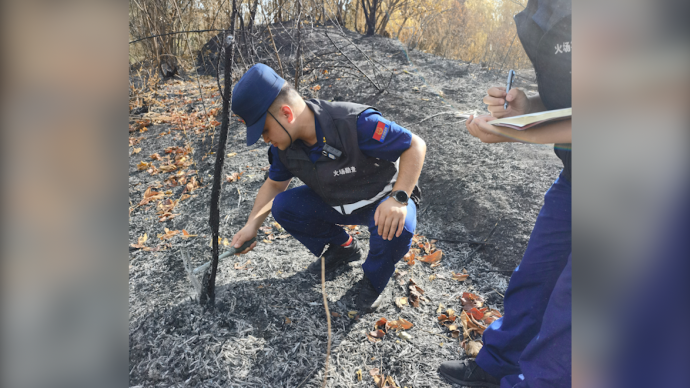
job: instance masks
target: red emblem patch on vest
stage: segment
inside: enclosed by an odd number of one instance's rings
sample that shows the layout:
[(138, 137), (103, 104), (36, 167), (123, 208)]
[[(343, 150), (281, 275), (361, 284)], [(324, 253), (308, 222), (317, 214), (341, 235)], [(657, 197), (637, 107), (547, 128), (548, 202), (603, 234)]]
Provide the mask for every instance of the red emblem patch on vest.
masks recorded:
[(384, 123), (385, 122), (379, 121), (377, 124), (376, 129), (373, 136), (373, 139), (379, 141), (379, 142), (383, 142), (385, 138), (389, 128), (389, 126)]

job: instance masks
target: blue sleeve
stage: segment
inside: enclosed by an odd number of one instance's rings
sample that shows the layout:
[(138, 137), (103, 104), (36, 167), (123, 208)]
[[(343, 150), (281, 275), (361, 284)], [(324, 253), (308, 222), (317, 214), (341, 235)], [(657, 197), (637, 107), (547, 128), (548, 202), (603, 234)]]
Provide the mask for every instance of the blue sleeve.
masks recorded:
[(357, 122), (358, 132), (358, 141), (360, 149), (365, 155), (394, 162), (399, 158), (402, 153), (410, 147), (412, 136), (411, 132), (395, 123), (382, 117), (379, 112), (372, 109), (366, 109), (359, 117)]
[(277, 147), (271, 146), (269, 150), (269, 157), (271, 164), (269, 170), (269, 178), (275, 181), (285, 181), (292, 178), (294, 176), (285, 166), (280, 160)]

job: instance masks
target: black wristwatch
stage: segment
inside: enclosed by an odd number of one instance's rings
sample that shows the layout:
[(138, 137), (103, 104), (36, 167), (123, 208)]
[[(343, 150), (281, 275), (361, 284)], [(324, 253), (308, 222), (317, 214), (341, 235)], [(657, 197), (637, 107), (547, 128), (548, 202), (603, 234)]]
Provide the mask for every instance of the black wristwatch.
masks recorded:
[(409, 197), (407, 193), (403, 190), (399, 190), (391, 192), (391, 198), (392, 198), (396, 201), (404, 205), (408, 204)]

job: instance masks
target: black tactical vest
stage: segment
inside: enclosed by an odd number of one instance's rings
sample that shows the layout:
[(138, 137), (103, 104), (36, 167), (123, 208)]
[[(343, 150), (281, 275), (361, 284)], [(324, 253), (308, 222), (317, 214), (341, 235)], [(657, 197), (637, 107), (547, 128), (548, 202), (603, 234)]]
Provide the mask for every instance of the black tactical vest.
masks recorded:
[[(571, 98), (571, 67), (572, 58), (571, 18), (571, 2), (567, 0), (555, 0), (545, 1), (529, 0), (526, 9), (514, 16), (518, 35), (525, 50), (535, 69), (539, 93), (544, 106), (549, 110), (572, 107)], [(563, 161), (564, 167), (563, 173), (568, 180), (572, 182), (571, 165), (572, 152), (570, 144), (556, 144), (555, 153)]]
[(398, 175), (397, 163), (364, 155), (359, 149), (357, 133), (357, 119), (362, 112), (372, 107), (348, 102), (330, 102), (313, 99), (305, 102), (314, 113), (321, 127), (327, 145), (342, 153), (336, 157), (337, 152), (330, 154), (336, 159), (323, 155), (313, 164), (305, 152), (299, 145), (292, 144), (287, 150), (278, 150), (279, 158), (289, 171), (313, 190), (328, 204), (342, 214), (350, 214), (355, 210), (374, 203), (391, 192)]

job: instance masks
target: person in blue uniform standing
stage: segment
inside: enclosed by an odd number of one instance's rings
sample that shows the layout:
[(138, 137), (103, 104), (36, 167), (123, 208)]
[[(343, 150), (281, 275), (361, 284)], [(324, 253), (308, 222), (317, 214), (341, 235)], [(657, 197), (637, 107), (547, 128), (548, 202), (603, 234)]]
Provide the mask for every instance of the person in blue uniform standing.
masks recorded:
[[(489, 122), (493, 119), (549, 110), (571, 107), (571, 4), (569, 0), (529, 0), (525, 10), (515, 16), (517, 32), (537, 75), (539, 95), (527, 97), (522, 90), (491, 87), (484, 99), (492, 115), (470, 117), (466, 125), (472, 135), (487, 143), (518, 141), (541, 144), (556, 144), (555, 151), (564, 164), (562, 172), (545, 195), (544, 204), (539, 214), (522, 260), (512, 274), (504, 299), (504, 315), (489, 326), (483, 334), (483, 346), (476, 358), (444, 362), (439, 369), (440, 374), (452, 383), (476, 387), (526, 388), (527, 387), (571, 387), (571, 250), (571, 120), (558, 121), (521, 131), (492, 126)], [(506, 101), (509, 105), (508, 109), (503, 109)]]
[[(426, 146), (423, 140), (406, 129), (386, 119), (373, 107), (347, 102), (331, 102), (315, 99), (305, 100), (282, 78), (266, 65), (258, 64), (246, 71), (233, 90), (232, 110), (247, 123), (247, 145), (252, 145), (261, 137), (270, 145), (268, 153), (270, 165), (268, 177), (258, 192), (253, 208), (244, 227), (233, 236), (232, 245), (237, 248), (254, 236), (270, 211), (280, 225), (318, 258), (307, 269), (313, 273), (320, 273), (322, 253), (327, 272), (365, 257), (363, 249), (340, 225), (367, 225), (370, 232), (370, 248), (362, 267), (365, 275), (358, 285), (356, 304), (358, 311), (371, 312), (390, 299), (390, 287), (386, 287), (396, 264), (409, 250), (416, 225), (416, 202), (419, 191), (416, 186), (424, 161)], [(298, 178), (306, 184), (286, 190), (293, 177)], [(256, 247), (254, 242), (243, 254)]]

